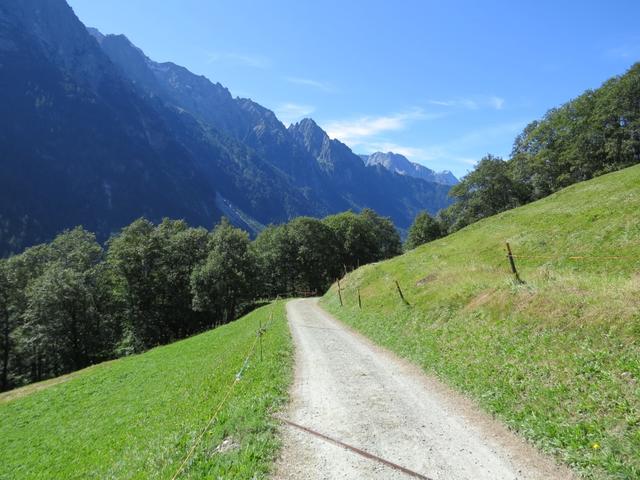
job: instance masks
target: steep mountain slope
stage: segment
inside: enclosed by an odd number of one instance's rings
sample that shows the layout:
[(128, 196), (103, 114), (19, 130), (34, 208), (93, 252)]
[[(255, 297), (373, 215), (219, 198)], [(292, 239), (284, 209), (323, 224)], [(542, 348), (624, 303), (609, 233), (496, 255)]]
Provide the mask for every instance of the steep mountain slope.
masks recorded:
[[(191, 448), (195, 449), (179, 478), (266, 478), (279, 444), (272, 414), (286, 399), (292, 364), (291, 343), (282, 302), (255, 311), (243, 318), (200, 335), (138, 355), (100, 364), (64, 377), (33, 385), (0, 395), (1, 452), (0, 477), (8, 479), (96, 478), (171, 478)], [(258, 327), (267, 325), (271, 314), (274, 319), (262, 338), (262, 359), (258, 362), (259, 352), (254, 348)], [(224, 403), (225, 398), (248, 353), (252, 352), (239, 380)], [(207, 425), (218, 405), (222, 405), (214, 423)], [(197, 442), (200, 434), (206, 427), (206, 434)]]
[(203, 76), (195, 75), (183, 67), (169, 62), (159, 64), (151, 60), (123, 35), (103, 35), (95, 29), (89, 29), (112, 60), (145, 94), (160, 98), (168, 104), (187, 112), (203, 123), (246, 146), (250, 147), (262, 158), (277, 168), (296, 184), (319, 189), (327, 186), (318, 181), (321, 173), (316, 161), (308, 152), (292, 141), (285, 127), (276, 117), (274, 113), (249, 99), (233, 98), (228, 89), (217, 83), (213, 83)]
[[(89, 29), (105, 52), (137, 88), (140, 94), (180, 113), (179, 118), (182, 123), (189, 122), (185, 130), (193, 132), (183, 137), (183, 144), (188, 145), (201, 138), (204, 145), (194, 152), (201, 165), (216, 177), (222, 176), (222, 181), (217, 182), (223, 196), (246, 214), (263, 223), (282, 222), (299, 215), (323, 215), (340, 209), (343, 205), (328, 201), (322, 191), (327, 186), (311, 180), (319, 178), (317, 163), (301, 149), (289, 142), (287, 131), (271, 111), (247, 99), (234, 99), (226, 88), (170, 62), (160, 64), (151, 60), (123, 35), (103, 35), (95, 29)], [(224, 147), (209, 149), (207, 143)], [(219, 155), (226, 147), (227, 155)]]
[[(450, 382), (522, 434), (590, 479), (640, 477), (640, 439), (638, 427), (640, 420), (640, 315), (640, 225), (636, 219), (640, 206), (640, 165), (566, 188), (542, 200), (478, 222), (454, 234), (418, 248), (392, 260), (360, 268), (341, 281), (344, 307), (340, 307), (335, 286), (325, 296), (322, 303), (340, 318), (368, 336)], [(523, 284), (514, 281), (505, 252), (505, 241), (510, 241)], [(394, 281), (398, 281), (408, 305), (400, 298)], [(358, 291), (361, 295), (362, 309), (358, 308)]]
[[(376, 209), (379, 213), (390, 216), (402, 228), (408, 227), (416, 212), (425, 208), (433, 213), (451, 202), (447, 197), (448, 189), (429, 183), (411, 181), (378, 169), (362, 169), (362, 162), (344, 145), (329, 139), (326, 133), (311, 120), (307, 119), (287, 129), (271, 111), (248, 99), (233, 98), (227, 89), (172, 63), (157, 63), (148, 58), (123, 35), (103, 35), (94, 30), (90, 30), (107, 54), (146, 95), (160, 98), (166, 103), (189, 113), (202, 123), (251, 149), (260, 160), (278, 170), (272, 176), (283, 175), (297, 188), (301, 188), (312, 207), (312, 215), (322, 215), (352, 208), (357, 210), (367, 207)], [(273, 219), (249, 211), (257, 218), (265, 223)]]
[(0, 179), (0, 253), (42, 240), (65, 227), (81, 224), (105, 237), (115, 227), (126, 224), (139, 215), (183, 217), (196, 224), (209, 224), (220, 215), (210, 198), (215, 198), (214, 186), (202, 180), (188, 152), (174, 140), (168, 126), (148, 103), (140, 98), (127, 81), (123, 79), (64, 2), (27, 0), (0, 4), (0, 143), (2, 175)]
[(405, 156), (391, 152), (376, 152), (370, 155), (359, 155), (367, 166), (381, 165), (388, 170), (402, 175), (406, 175), (445, 185), (454, 185), (458, 183), (458, 179), (449, 171), (436, 172), (419, 164), (409, 161)]

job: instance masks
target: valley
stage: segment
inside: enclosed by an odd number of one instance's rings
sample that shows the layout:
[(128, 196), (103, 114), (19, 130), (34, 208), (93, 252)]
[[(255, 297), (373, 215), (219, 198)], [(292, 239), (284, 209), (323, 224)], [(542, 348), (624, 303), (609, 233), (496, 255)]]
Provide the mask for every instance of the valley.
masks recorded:
[(565, 3), (435, 2), (295, 2), (72, 0), (0, 0), (0, 480), (134, 479), (289, 480), (379, 479), (468, 480), (639, 480), (640, 476), (640, 50), (637, 32), (640, 4), (634, 1)]

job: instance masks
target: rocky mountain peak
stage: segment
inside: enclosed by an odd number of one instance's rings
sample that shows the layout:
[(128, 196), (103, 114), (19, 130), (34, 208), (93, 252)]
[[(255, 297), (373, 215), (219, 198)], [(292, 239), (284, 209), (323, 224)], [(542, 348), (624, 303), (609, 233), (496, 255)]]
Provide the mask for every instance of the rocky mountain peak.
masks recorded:
[(317, 154), (330, 142), (330, 140), (327, 134), (322, 128), (317, 125), (315, 121), (310, 118), (305, 118), (300, 121), (291, 125), (288, 129), (290, 133), (298, 142), (302, 143), (309, 152)]
[(105, 35), (103, 34), (97, 29), (93, 27), (87, 27), (87, 30), (89, 34), (97, 40), (100, 45), (105, 40)]
[[(368, 157), (366, 164), (369, 165), (379, 164), (390, 170), (395, 171), (398, 173), (405, 174), (414, 169), (415, 164), (409, 161), (405, 156), (391, 152), (375, 152)], [(424, 166), (425, 170), (433, 171), (425, 167)]]
[(390, 171), (399, 174), (423, 179), (428, 181), (445, 185), (454, 185), (458, 183), (458, 180), (450, 171), (436, 172), (422, 165), (410, 161), (403, 155), (392, 152), (376, 152), (370, 155), (360, 155), (364, 163), (369, 167), (379, 165)]

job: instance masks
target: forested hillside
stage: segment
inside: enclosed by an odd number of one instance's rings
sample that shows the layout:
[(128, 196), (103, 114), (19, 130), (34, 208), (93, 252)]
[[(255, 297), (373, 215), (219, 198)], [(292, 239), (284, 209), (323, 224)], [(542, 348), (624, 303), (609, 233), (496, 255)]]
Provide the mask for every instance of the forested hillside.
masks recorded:
[(487, 216), (537, 200), (572, 184), (640, 163), (640, 63), (636, 63), (623, 75), (609, 79), (598, 89), (587, 92), (559, 107), (552, 109), (540, 120), (531, 122), (515, 140), (510, 158), (506, 160), (490, 155), (482, 159), (473, 171), (451, 190), (450, 194), (457, 202), (443, 212), (440, 218), (445, 231), (454, 231)]
[(299, 217), (287, 224), (268, 227), (252, 242), (246, 232), (233, 226), (225, 219), (211, 231), (189, 227), (186, 222), (166, 219), (156, 225), (145, 219), (135, 221), (109, 240), (105, 249), (98, 243), (95, 235), (79, 227), (59, 235), (50, 243), (28, 248), (24, 253), (0, 260), (0, 340), (1, 364), (0, 390), (5, 390), (79, 369), (108, 359), (143, 351), (154, 346), (168, 343), (233, 320), (266, 298), (322, 293), (339, 275), (360, 265), (389, 258), (401, 252), (400, 238), (391, 221), (365, 209), (361, 214), (347, 212), (319, 220), (308, 217)]

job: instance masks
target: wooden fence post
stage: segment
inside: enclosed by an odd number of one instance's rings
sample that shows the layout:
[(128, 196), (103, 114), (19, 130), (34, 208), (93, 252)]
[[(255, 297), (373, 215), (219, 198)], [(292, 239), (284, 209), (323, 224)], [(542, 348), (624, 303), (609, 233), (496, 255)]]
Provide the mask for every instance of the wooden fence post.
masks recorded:
[(341, 290), (340, 281), (338, 278), (337, 282), (338, 288), (338, 293), (340, 304), (340, 306), (343, 306), (342, 296), (341, 295)]
[(509, 260), (511, 269), (514, 276), (516, 280), (516, 282), (521, 284), (524, 283), (519, 276), (519, 274), (517, 270), (512, 252), (509, 242), (506, 242), (506, 244), (508, 255), (507, 255)]
[(358, 295), (358, 304), (360, 309), (362, 309), (361, 297), (360, 293), (360, 289), (358, 287), (357, 291)]
[(402, 300), (406, 305), (409, 305), (404, 296), (399, 284), (397, 280), (395, 280), (395, 284), (400, 297)]
[(259, 329), (258, 334), (259, 338), (260, 354), (260, 361), (262, 364), (263, 358), (262, 337), (262, 333), (263, 333), (262, 329), (262, 325), (261, 316), (259, 319)]

